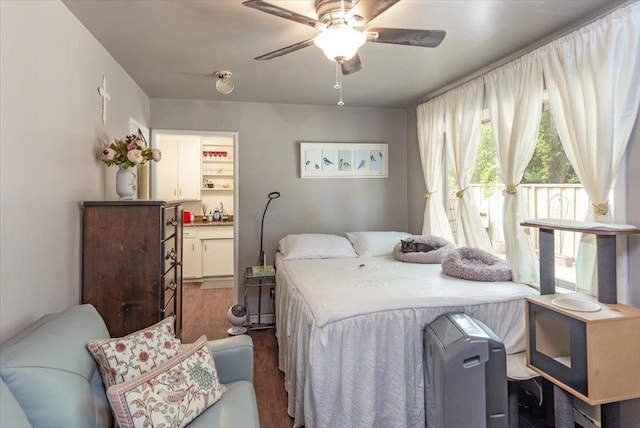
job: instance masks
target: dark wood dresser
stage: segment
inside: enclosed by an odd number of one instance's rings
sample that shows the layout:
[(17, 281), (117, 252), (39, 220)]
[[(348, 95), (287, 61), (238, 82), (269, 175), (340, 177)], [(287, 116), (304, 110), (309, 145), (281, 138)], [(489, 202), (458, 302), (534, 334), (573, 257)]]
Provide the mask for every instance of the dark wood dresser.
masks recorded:
[(149, 326), (170, 315), (176, 314), (176, 334), (180, 339), (182, 322), (182, 207), (180, 203), (144, 200), (140, 201), (84, 201), (83, 223), (82, 302), (94, 305), (103, 318), (112, 337), (120, 337)]

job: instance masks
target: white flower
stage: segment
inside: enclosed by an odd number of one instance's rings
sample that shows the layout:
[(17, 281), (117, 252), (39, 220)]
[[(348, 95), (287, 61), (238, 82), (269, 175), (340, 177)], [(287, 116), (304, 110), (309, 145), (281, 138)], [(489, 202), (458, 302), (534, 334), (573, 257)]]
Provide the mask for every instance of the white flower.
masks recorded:
[(142, 151), (137, 149), (133, 149), (135, 150), (130, 150), (127, 154), (127, 158), (132, 162), (136, 164), (141, 164), (144, 160), (142, 153)]
[(109, 161), (113, 159), (116, 153), (112, 148), (107, 147), (107, 148), (102, 149), (101, 154), (101, 160), (104, 161)]
[(159, 149), (153, 148), (155, 149), (151, 149), (151, 153), (152, 159), (156, 162), (160, 161), (161, 159), (161, 152)]

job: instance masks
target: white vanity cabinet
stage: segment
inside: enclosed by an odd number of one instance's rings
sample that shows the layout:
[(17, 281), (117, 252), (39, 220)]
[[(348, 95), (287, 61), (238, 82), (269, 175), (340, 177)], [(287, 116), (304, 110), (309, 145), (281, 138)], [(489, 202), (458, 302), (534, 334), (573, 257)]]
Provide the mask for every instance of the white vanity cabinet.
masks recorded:
[(202, 226), (188, 226), (184, 228), (183, 263), (183, 278), (188, 279), (197, 279), (205, 277), (228, 276), (234, 276), (234, 255), (233, 224), (228, 225)]
[(202, 245), (197, 232), (197, 228), (193, 227), (185, 227), (183, 234), (183, 278), (189, 278), (196, 279), (202, 277)]
[(179, 139), (170, 136), (158, 139), (157, 147), (161, 150), (162, 158), (156, 165), (157, 182), (155, 199), (162, 200), (199, 200), (201, 195), (201, 181), (200, 166), (201, 152), (199, 139), (191, 139), (183, 137)]
[(200, 234), (202, 245), (202, 272), (203, 276), (232, 276), (234, 272), (233, 226), (212, 226), (204, 227)]

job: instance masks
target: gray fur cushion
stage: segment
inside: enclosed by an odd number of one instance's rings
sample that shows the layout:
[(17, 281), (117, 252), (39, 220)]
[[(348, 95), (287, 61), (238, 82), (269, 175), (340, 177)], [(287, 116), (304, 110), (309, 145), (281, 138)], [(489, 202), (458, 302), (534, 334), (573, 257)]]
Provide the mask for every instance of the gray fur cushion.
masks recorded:
[(442, 260), (442, 270), (445, 275), (468, 280), (481, 281), (512, 281), (512, 273), (510, 267), (507, 262), (485, 251), (476, 248), (462, 247), (448, 253)]
[(436, 264), (441, 262), (444, 255), (451, 250), (455, 249), (455, 245), (443, 238), (431, 235), (415, 235), (404, 239), (407, 240), (411, 240), (416, 243), (423, 243), (431, 246), (435, 248), (434, 250), (426, 252), (411, 252), (403, 253), (401, 249), (402, 243), (400, 242), (395, 245), (393, 252), (394, 258), (399, 261), (413, 263)]

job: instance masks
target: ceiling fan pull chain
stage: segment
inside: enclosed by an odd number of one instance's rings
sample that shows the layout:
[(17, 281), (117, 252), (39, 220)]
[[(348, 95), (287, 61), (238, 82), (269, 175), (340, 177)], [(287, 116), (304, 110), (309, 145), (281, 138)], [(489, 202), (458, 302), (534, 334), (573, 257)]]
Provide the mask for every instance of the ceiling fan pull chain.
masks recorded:
[(339, 106), (343, 106), (344, 104), (343, 100), (342, 99), (342, 74), (340, 68), (340, 63), (336, 61), (336, 83), (334, 86), (334, 88), (339, 90), (339, 100), (337, 104)]

